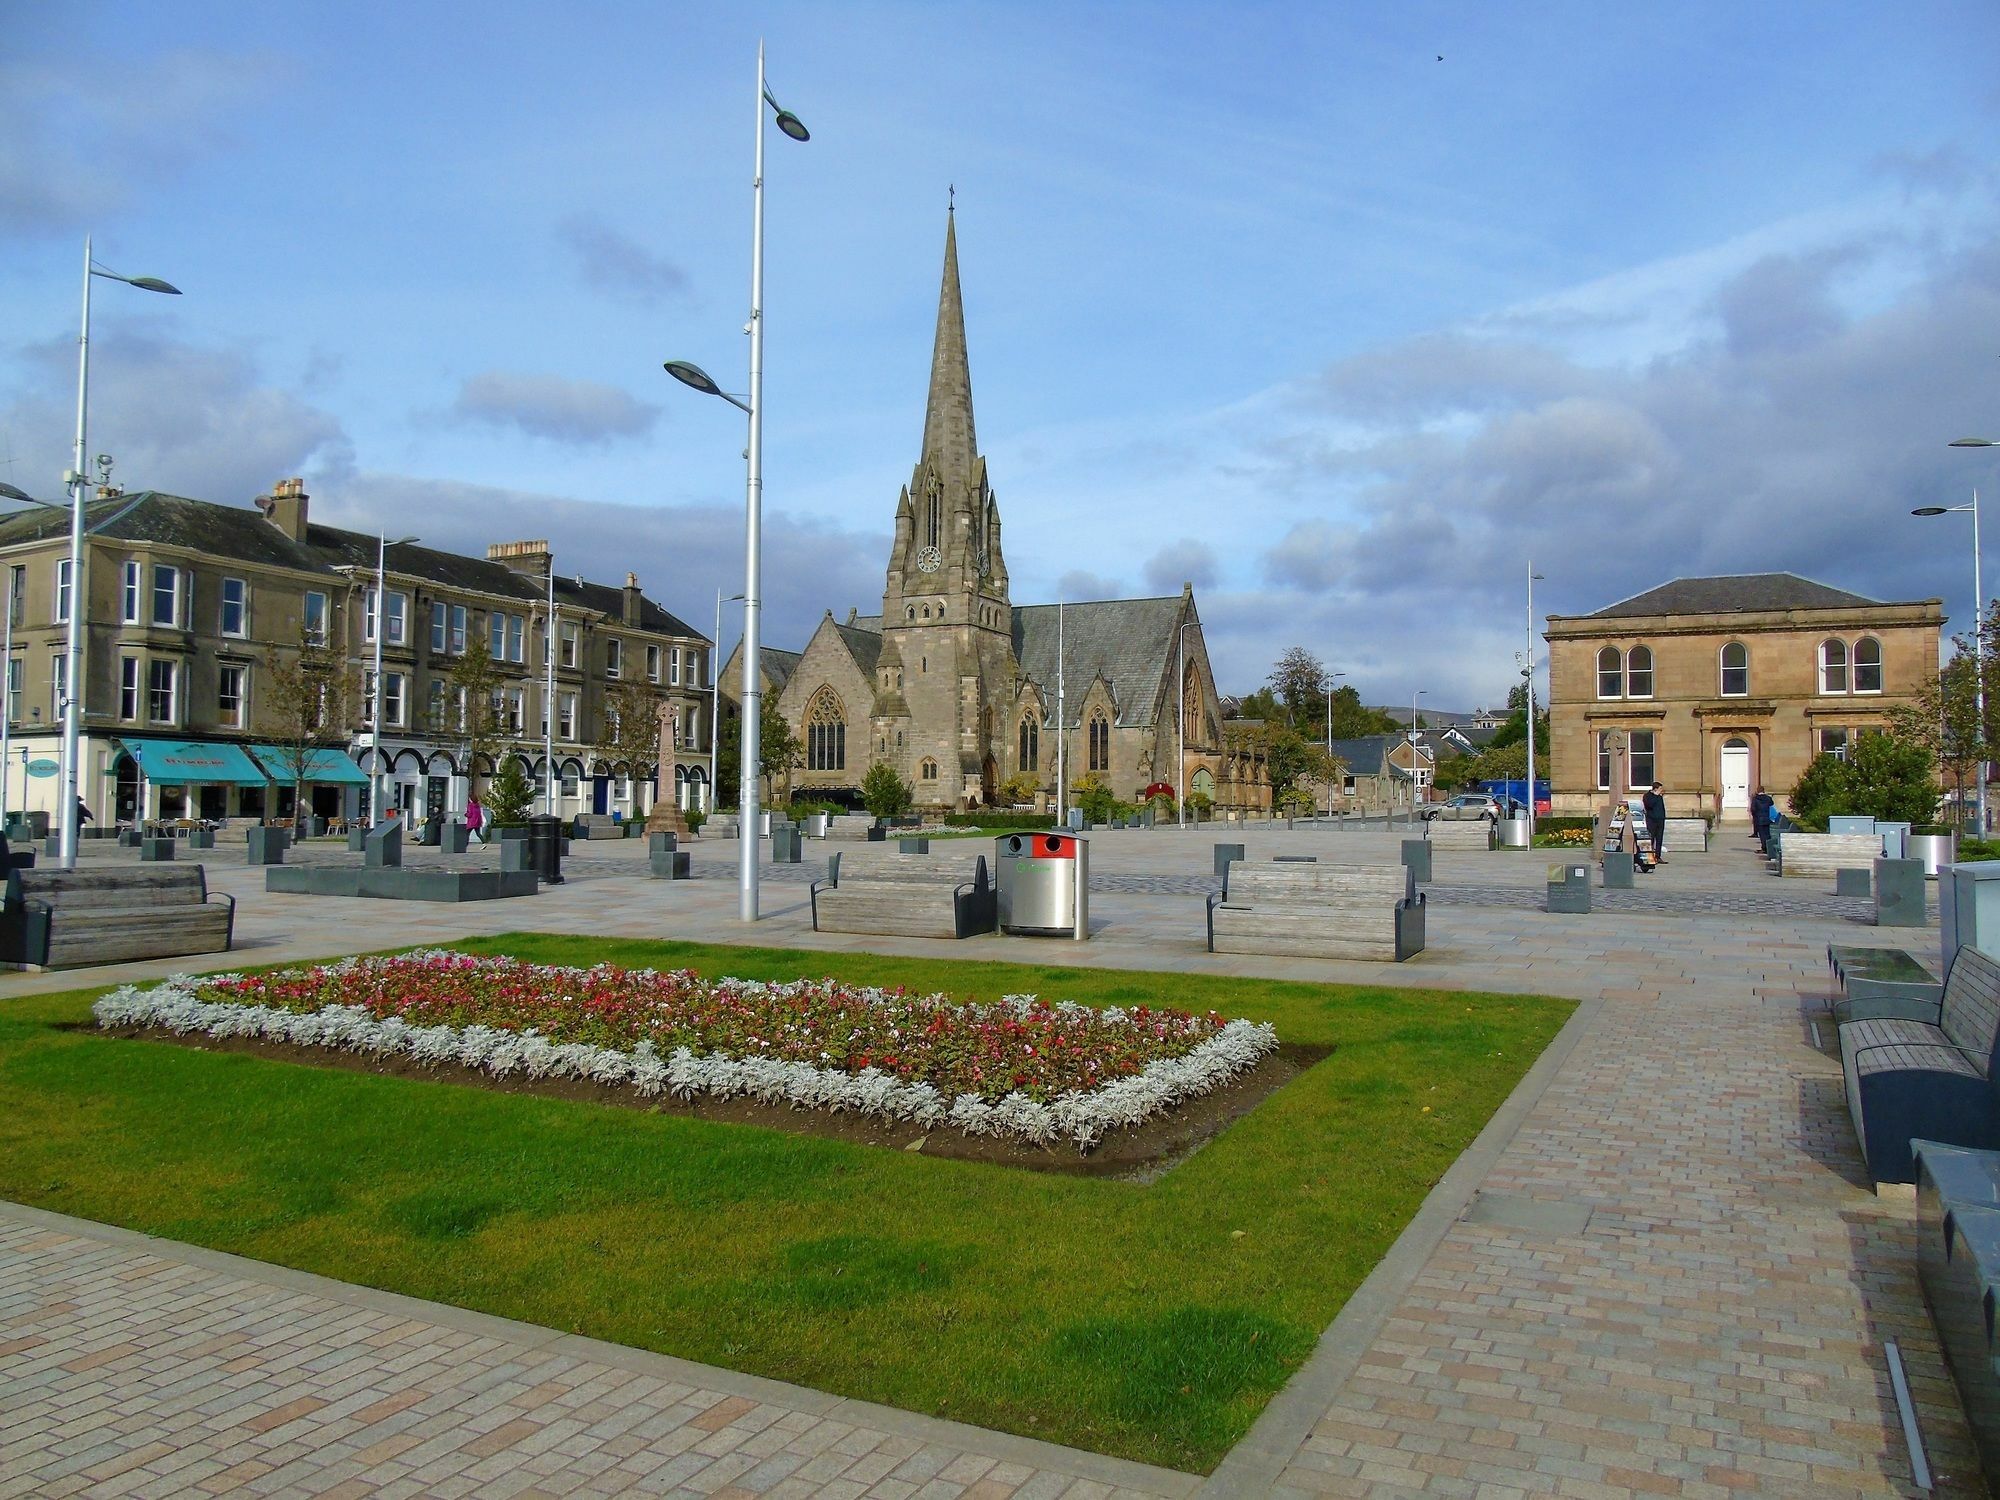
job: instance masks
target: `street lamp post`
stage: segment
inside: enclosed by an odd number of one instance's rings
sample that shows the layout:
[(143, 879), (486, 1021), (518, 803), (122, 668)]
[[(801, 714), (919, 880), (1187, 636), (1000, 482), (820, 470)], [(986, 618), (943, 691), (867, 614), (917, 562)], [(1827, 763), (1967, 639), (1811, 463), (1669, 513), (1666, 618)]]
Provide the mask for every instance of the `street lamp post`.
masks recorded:
[(1535, 573), (1531, 559), (1527, 565), (1527, 648), (1524, 665), (1526, 722), (1526, 795), (1529, 849), (1533, 847), (1536, 810), (1534, 673), (1535, 669), (1535, 640), (1533, 602), (1533, 583), (1544, 576)]
[(1326, 803), (1328, 821), (1332, 821), (1333, 785), (1334, 777), (1332, 768), (1333, 754), (1332, 748), (1333, 740), (1332, 710), (1333, 706), (1334, 683), (1348, 674), (1341, 672), (1330, 672), (1327, 678), (1326, 703), (1326, 745), (1328, 760), (1328, 769)]
[[(1975, 707), (1978, 729), (1978, 742), (1983, 751), (1987, 732), (1984, 672), (1984, 631), (1986, 599), (1983, 590), (1978, 499), (1976, 488), (1969, 504), (1949, 507), (1931, 506), (1915, 508), (1911, 514), (1926, 517), (1963, 512), (1971, 514), (1975, 600), (1973, 634), (1975, 665)], [(1983, 754), (1977, 769), (1976, 802), (1980, 837), (1985, 838), (1988, 827), (1987, 785), (1988, 766)], [(1951, 442), (1954, 447), (1995, 447), (1993, 440), (1966, 438)]]
[(91, 290), (93, 276), (113, 280), (150, 292), (180, 296), (178, 288), (154, 277), (129, 277), (96, 266), (87, 235), (82, 284), (82, 312), (79, 339), (79, 383), (73, 468), (63, 477), (71, 495), (68, 628), (62, 688), (63, 730), (59, 803), (59, 867), (65, 871), (75, 867), (78, 836), (79, 745), (83, 676), (83, 648), (82, 617), (87, 599), (83, 555), (85, 497), (89, 482), (85, 475)]
[(1187, 629), (1200, 629), (1200, 621), (1187, 621), (1180, 626), (1178, 635), (1179, 663), (1177, 687), (1179, 739), (1179, 760), (1177, 778), (1179, 785), (1179, 824), (1184, 829), (1186, 825), (1186, 809), (1188, 797), (1185, 729), (1186, 699), (1185, 685), (1186, 678), (1185, 636)]
[[(13, 706), (12, 681), (12, 637), (16, 605), (11, 572), (6, 579), (4, 605), (5, 613), (4, 640), (0, 640), (0, 825), (4, 825), (8, 811), (9, 787), (9, 755)], [(10, 484), (0, 482), (0, 499), (27, 503), (53, 509), (61, 509), (65, 507), (29, 495)]]
[(546, 576), (547, 633), (545, 638), (544, 763), (545, 796), (545, 814), (555, 816), (557, 775), (553, 757), (553, 731), (556, 709), (556, 659), (559, 631), (559, 623), (555, 598), (555, 574), (551, 555)]
[(1417, 721), (1417, 704), (1420, 697), (1427, 696), (1427, 690), (1413, 690), (1410, 724), (1408, 735), (1408, 743), (1411, 750), (1411, 802), (1409, 827), (1413, 828), (1416, 821), (1419, 761), (1417, 748), (1420, 742)]
[(720, 651), (722, 606), (726, 602), (740, 602), (746, 597), (742, 594), (730, 596), (726, 600), (718, 586), (715, 619), (715, 630), (710, 661), (711, 691), (710, 753), (711, 761), (711, 812), (719, 803), (719, 780), (717, 776), (719, 765), (719, 661), (715, 659)]
[[(386, 694), (383, 670), (383, 649), (387, 619), (386, 590), (386, 546), (405, 545), (418, 540), (413, 535), (392, 540), (378, 532), (378, 562), (374, 595), (373, 686), (370, 711), (372, 764), (370, 784), (371, 823), (380, 824), (383, 813), (382, 775), (384, 758), (382, 747), (383, 705)], [(406, 642), (411, 622), (405, 615)]]
[(700, 367), (684, 361), (667, 361), (664, 369), (687, 385), (736, 405), (748, 418), (746, 501), (745, 621), (742, 645), (743, 665), (741, 755), (739, 791), (739, 918), (747, 923), (758, 920), (759, 791), (757, 781), (760, 746), (761, 685), (759, 675), (761, 587), (761, 543), (764, 230), (764, 109), (769, 106), (782, 133), (801, 143), (811, 137), (800, 119), (778, 105), (765, 82), (763, 44), (758, 51), (753, 190), (753, 225), (748, 396), (742, 399), (726, 393)]

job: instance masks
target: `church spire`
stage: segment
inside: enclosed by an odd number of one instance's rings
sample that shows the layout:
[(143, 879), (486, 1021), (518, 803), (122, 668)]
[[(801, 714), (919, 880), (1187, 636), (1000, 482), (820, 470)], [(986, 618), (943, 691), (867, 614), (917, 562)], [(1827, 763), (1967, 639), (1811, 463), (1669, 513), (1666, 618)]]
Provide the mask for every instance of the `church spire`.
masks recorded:
[(955, 235), (955, 211), (948, 208), (948, 225), (921, 460), (933, 473), (963, 485), (975, 471), (977, 453)]

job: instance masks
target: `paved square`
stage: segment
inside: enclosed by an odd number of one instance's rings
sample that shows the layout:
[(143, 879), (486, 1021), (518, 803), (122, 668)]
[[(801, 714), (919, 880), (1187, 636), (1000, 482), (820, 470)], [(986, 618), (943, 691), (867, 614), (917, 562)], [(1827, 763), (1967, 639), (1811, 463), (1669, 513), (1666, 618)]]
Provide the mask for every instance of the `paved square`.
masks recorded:
[[(0, 1217), (0, 1494), (611, 1494), (895, 1496), (1369, 1495), (1914, 1494), (1884, 1358), (1887, 1339), (1904, 1352), (1939, 1493), (1979, 1493), (1978, 1469), (1914, 1279), (1913, 1206), (1866, 1190), (1825, 1025), (1814, 1035), (1828, 941), (1935, 943), (1935, 930), (1877, 934), (1816, 882), (1772, 880), (1733, 832), (1710, 855), (1678, 857), (1618, 908), (1567, 918), (1535, 910), (1546, 855), (1441, 853), (1425, 954), (1401, 966), (1208, 956), (1200, 935), (1212, 834), (1162, 830), (1098, 836), (1089, 944), (990, 937), (961, 944), (812, 934), (802, 867), (771, 867), (760, 944), (1563, 994), (1590, 1002), (1322, 1341), (1321, 1351), (1207, 1483), (355, 1288), (15, 1210)], [(528, 900), (448, 908), (263, 895), (258, 871), (211, 863), (214, 884), (242, 898), (243, 963), (326, 955), (362, 931), (372, 947), (518, 929), (737, 941), (732, 844), (699, 847), (693, 882), (646, 882), (637, 844), (578, 845), (569, 883)], [(1396, 835), (1251, 829), (1222, 838), (1329, 859), (1394, 858)], [(0, 979), (0, 995), (75, 986), (56, 974)], [(91, 982), (162, 973), (186, 962), (92, 973)]]

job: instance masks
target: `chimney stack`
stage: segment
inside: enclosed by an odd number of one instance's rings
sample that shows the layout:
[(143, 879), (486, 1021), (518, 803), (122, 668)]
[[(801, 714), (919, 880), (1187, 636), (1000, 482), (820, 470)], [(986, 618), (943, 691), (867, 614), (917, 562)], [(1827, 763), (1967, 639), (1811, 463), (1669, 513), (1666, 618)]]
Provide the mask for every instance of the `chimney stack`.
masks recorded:
[(304, 489), (302, 477), (292, 477), (276, 482), (269, 496), (258, 496), (255, 503), (266, 519), (291, 541), (303, 543), (307, 536), (309, 498)]
[(487, 550), (488, 560), (500, 562), (512, 571), (538, 578), (548, 574), (552, 568), (552, 555), (547, 540), (528, 540), (490, 544)]
[(628, 627), (637, 628), (640, 624), (643, 599), (637, 574), (629, 571), (623, 591), (622, 612), (622, 623)]

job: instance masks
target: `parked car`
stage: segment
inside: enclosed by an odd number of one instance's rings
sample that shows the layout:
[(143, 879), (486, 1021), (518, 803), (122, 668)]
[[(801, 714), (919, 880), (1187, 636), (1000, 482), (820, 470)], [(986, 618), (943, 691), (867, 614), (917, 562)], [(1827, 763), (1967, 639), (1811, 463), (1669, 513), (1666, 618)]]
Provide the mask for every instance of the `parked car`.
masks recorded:
[(1483, 793), (1461, 793), (1427, 810), (1423, 814), (1427, 820), (1463, 821), (1474, 820), (1498, 821), (1499, 813), (1498, 805), (1493, 798)]

